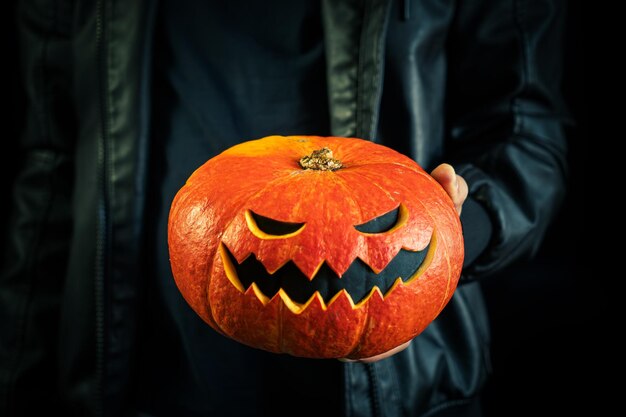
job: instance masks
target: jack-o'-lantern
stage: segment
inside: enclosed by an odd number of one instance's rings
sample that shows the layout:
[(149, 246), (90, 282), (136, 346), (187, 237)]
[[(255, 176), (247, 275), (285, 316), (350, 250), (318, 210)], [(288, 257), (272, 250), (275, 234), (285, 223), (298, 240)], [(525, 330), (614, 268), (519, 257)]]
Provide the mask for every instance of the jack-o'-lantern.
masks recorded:
[(170, 211), (168, 237), (172, 271), (179, 290), (194, 311), (215, 330), (244, 344), (274, 352), (284, 352), (297, 356), (323, 358), (364, 358), (387, 351), (415, 337), (437, 316), (451, 298), (461, 271), (463, 256), (463, 242), (460, 222), (451, 200), (439, 184), (411, 159), (381, 145), (358, 139), (300, 136), (287, 137), (273, 136), (239, 144), (211, 159), (195, 171), (175, 197)]

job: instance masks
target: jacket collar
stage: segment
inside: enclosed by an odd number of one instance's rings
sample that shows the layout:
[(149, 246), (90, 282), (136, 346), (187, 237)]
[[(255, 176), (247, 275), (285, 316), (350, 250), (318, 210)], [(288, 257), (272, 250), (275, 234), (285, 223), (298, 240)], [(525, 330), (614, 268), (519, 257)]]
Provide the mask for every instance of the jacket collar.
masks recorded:
[(387, 0), (369, 0), (345, 1), (323, 0), (322, 11), (325, 40), (328, 94), (332, 134), (336, 136), (353, 137), (374, 140), (379, 117), (379, 105), (382, 92), (384, 59), (385, 36), (391, 2)]

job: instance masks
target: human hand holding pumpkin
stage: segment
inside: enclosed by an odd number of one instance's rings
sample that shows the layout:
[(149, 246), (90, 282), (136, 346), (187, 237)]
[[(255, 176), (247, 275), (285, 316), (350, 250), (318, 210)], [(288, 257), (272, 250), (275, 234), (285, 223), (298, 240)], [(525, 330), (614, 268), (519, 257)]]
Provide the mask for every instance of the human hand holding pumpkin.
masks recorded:
[(457, 174), (451, 165), (444, 163), (435, 168), (431, 173), (431, 175), (444, 189), (453, 201), (455, 208), (459, 215), (461, 214), (462, 206), (468, 195), (468, 186), (463, 177)]
[[(441, 185), (450, 197), (459, 215), (461, 214), (463, 204), (468, 196), (468, 186), (463, 177), (457, 174), (451, 165), (445, 163), (439, 165), (431, 172), (431, 176)], [(345, 362), (353, 362), (372, 363), (392, 356), (404, 350), (410, 345), (411, 341), (408, 341), (400, 346), (378, 355), (371, 357), (357, 360), (339, 359)]]
[[(223, 335), (255, 348), (309, 358), (347, 358), (372, 362), (395, 354), (408, 345), (397, 346), (416, 336), (437, 316), (451, 298), (460, 276), (464, 252), (462, 230), (458, 215), (466, 195), (466, 185), (448, 164), (438, 167), (430, 176), (413, 160), (385, 146), (354, 138), (299, 136), (286, 137), (272, 136), (239, 144), (210, 159), (193, 173), (172, 202), (168, 226), (168, 241), (172, 271), (177, 285), (185, 299), (205, 322)], [(343, 198), (346, 188), (351, 189), (351, 198)]]

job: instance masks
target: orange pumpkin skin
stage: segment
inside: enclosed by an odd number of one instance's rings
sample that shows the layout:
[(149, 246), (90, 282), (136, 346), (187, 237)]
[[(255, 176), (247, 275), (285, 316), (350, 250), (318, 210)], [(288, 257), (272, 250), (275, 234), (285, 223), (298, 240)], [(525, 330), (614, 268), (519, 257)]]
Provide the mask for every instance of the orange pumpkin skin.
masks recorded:
[[(460, 277), (464, 254), (461, 224), (450, 198), (438, 183), (411, 159), (383, 146), (358, 139), (300, 136), (286, 137), (273, 136), (236, 145), (208, 161), (194, 172), (175, 197), (169, 214), (168, 239), (172, 272), (179, 290), (192, 309), (215, 330), (244, 344), (274, 352), (314, 358), (365, 358), (385, 352), (415, 337), (433, 321), (451, 298)], [(294, 302), (282, 289), (271, 298), (264, 295), (254, 283), (246, 289), (237, 280), (237, 264), (253, 255), (271, 275), (290, 261), (311, 281), (323, 262), (339, 277), (359, 258), (375, 272), (382, 271), (401, 250), (421, 251), (428, 247), (428, 252), (417, 272), (405, 282), (398, 279), (384, 295), (376, 286), (363, 300), (353, 300), (345, 289), (326, 302), (317, 292), (305, 303)], [(299, 231), (282, 237), (265, 235), (250, 223), (249, 211), (280, 221), (305, 224)], [(344, 166), (336, 171), (305, 170), (299, 164), (300, 158), (326, 146)], [(355, 227), (403, 205), (404, 214), (393, 229), (385, 233), (373, 234), (359, 232)]]

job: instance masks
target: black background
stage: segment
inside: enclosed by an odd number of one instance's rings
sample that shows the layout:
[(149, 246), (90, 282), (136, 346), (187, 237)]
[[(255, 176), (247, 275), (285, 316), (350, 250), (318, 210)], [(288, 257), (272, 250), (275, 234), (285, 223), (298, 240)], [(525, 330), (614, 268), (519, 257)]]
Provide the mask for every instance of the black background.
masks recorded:
[[(588, 267), (592, 252), (585, 244), (589, 231), (585, 222), (586, 206), (585, 184), (590, 164), (587, 151), (588, 117), (584, 83), (584, 32), (582, 24), (581, 1), (569, 1), (568, 6), (566, 39), (564, 55), (563, 93), (574, 125), (568, 129), (570, 174), (568, 180), (568, 193), (561, 211), (551, 226), (540, 251), (532, 262), (483, 282), (491, 317), (493, 374), (486, 389), (483, 401), (488, 416), (581, 415), (603, 415), (604, 402), (595, 397), (604, 381), (601, 377), (610, 355), (602, 346), (607, 344), (609, 332), (606, 320), (609, 315), (609, 305), (606, 301), (606, 291)], [(592, 414), (584, 412), (594, 402)]]
[[(570, 169), (568, 196), (539, 253), (534, 261), (483, 283), (492, 320), (493, 360), (493, 373), (484, 395), (483, 401), (488, 416), (547, 415), (579, 410), (581, 400), (579, 396), (589, 396), (588, 379), (600, 365), (594, 360), (608, 354), (598, 350), (592, 350), (587, 341), (606, 331), (604, 317), (608, 315), (608, 306), (603, 302), (604, 290), (594, 285), (588, 285), (585, 279), (589, 273), (584, 254), (579, 246), (585, 229), (584, 168), (587, 164), (587, 142), (588, 124), (586, 103), (584, 97), (584, 66), (583, 33), (580, 1), (569, 1), (568, 10), (563, 91), (575, 125), (569, 131), (570, 151), (569, 155)], [(3, 197), (0, 206), (0, 219), (6, 219), (9, 211), (8, 202), (12, 183), (19, 159), (18, 140), (24, 121), (24, 95), (21, 85), (16, 31), (14, 18), (15, 2), (7, 2), (3, 12), (2, 45), (4, 77), (2, 122), (3, 130), (0, 163), (3, 168), (0, 183)]]

